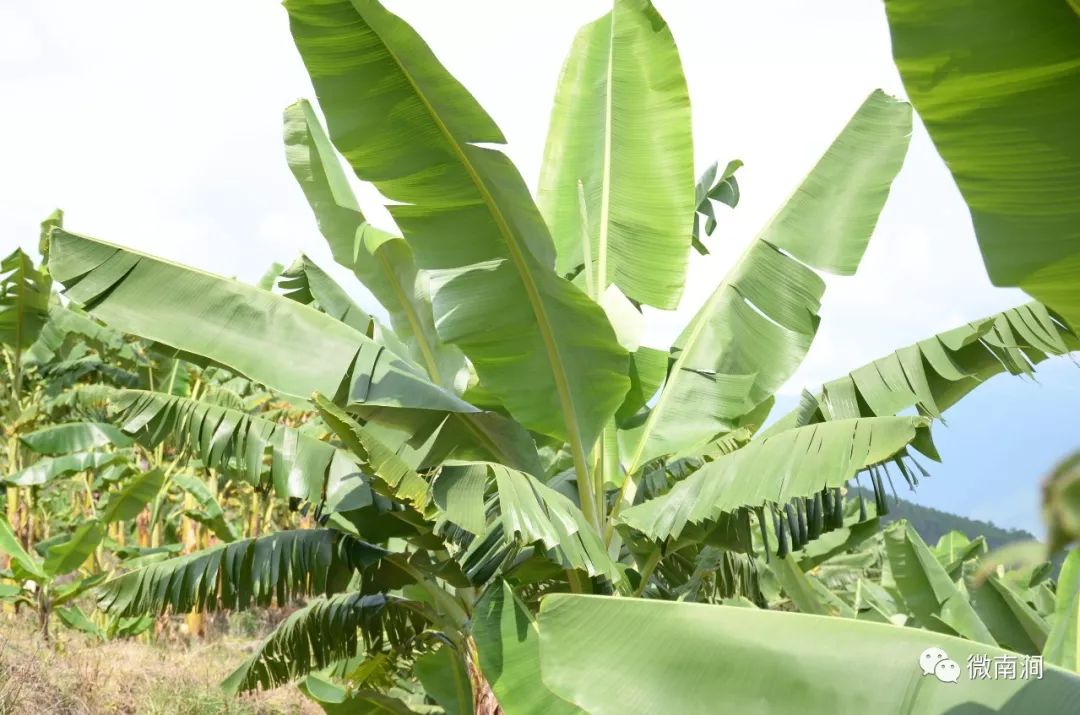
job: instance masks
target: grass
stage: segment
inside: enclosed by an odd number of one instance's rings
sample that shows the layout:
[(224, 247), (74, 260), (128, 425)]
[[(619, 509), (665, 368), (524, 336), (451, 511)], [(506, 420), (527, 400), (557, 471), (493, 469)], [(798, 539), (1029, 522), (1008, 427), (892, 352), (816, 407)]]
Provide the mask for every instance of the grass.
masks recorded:
[(223, 638), (208, 644), (189, 646), (173, 643), (161, 646), (132, 640), (101, 643), (56, 626), (52, 646), (46, 645), (35, 631), (33, 620), (27, 615), (0, 614), (0, 715), (78, 715), (103, 713), (163, 715), (193, 715), (207, 713), (230, 715), (299, 714), (322, 713), (293, 686), (235, 699), (220, 691), (217, 684), (245, 658), (252, 642)]

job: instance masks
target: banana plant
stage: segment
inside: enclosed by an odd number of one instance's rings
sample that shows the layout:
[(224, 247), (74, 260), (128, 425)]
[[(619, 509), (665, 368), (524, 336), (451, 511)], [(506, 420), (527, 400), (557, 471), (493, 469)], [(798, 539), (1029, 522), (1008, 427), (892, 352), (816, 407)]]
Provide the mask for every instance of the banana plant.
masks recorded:
[(112, 493), (94, 516), (83, 521), (68, 533), (36, 546), (44, 551), (43, 558), (34, 555), (23, 548), (6, 519), (0, 519), (0, 551), (10, 558), (9, 568), (0, 574), (17, 583), (15, 588), (7, 587), (5, 597), (17, 602), (26, 602), (36, 610), (40, 634), (48, 643), (50, 636), (50, 616), (55, 609), (65, 623), (80, 628), (86, 619), (75, 605), (64, 606), (107, 578), (107, 573), (99, 568), (84, 568), (84, 563), (92, 558), (105, 539), (107, 525), (131, 519), (156, 495), (165, 478), (161, 471), (150, 471), (132, 480), (123, 488)]
[[(34, 266), (29, 256), (19, 248), (0, 262), (0, 349), (3, 355), (5, 373), (0, 385), (0, 399), (3, 411), (4, 460), (8, 470), (20, 469), (21, 459), (18, 433), (34, 420), (33, 398), (24, 389), (24, 354), (35, 342), (47, 320), (51, 289), (51, 280), (45, 272)], [(8, 487), (6, 491), (6, 514), (9, 521), (23, 526), (22, 531), (29, 531), (29, 505), (24, 504), (18, 489)]]
[[(704, 712), (722, 704), (832, 711), (854, 668), (871, 669), (841, 710), (943, 711), (969, 696), (918, 680), (917, 654), (933, 642), (926, 631), (745, 607), (759, 585), (756, 552), (782, 563), (801, 602), (813, 603), (794, 555), (818, 540), (850, 540), (846, 486), (860, 474), (869, 478), (879, 507), (894, 472), (914, 484), (922, 468), (915, 454), (937, 459), (928, 429), (944, 410), (997, 372), (1029, 373), (1040, 360), (1077, 349), (1077, 336), (1063, 318), (1039, 303), (1027, 304), (911, 345), (806, 394), (797, 409), (762, 431), (778, 390), (803, 360), (819, 327), (824, 272), (847, 275), (857, 270), (907, 150), (912, 108), (880, 91), (873, 91), (670, 347), (642, 345), (643, 306), (672, 309), (681, 300), (699, 216), (736, 188), (731, 171), (694, 178), (688, 92), (673, 34), (648, 0), (621, 0), (577, 35), (559, 82), (536, 200), (500, 146), (506, 141), (495, 122), (408, 24), (373, 0), (286, 0), (292, 36), (313, 83), (326, 128), (303, 100), (285, 111), (286, 158), (334, 255), (387, 310), (389, 327), (372, 318), (307, 257), (255, 288), (57, 228), (49, 233), (49, 268), (69, 299), (109, 325), (260, 384), (307, 413), (299, 423), (226, 405), (135, 391), (118, 403), (117, 425), (139, 440), (171, 439), (219, 473), (265, 486), (313, 516), (314, 526), (238, 540), (129, 571), (101, 585), (101, 606), (115, 616), (217, 610), (307, 600), (226, 682), (235, 691), (299, 681), (324, 705), (408, 712), (422, 703), (482, 712)], [(1052, 668), (1043, 683), (997, 685), (974, 697), (985, 706), (1017, 705), (1044, 712), (1080, 697), (1080, 679)], [(373, 227), (353, 195), (339, 159), (388, 199), (396, 230)], [(961, 655), (977, 646), (952, 634), (984, 636), (944, 585), (939, 595), (962, 611), (933, 634)], [(775, 653), (798, 651), (800, 668), (777, 668)], [(916, 615), (930, 622), (941, 602), (924, 602)]]

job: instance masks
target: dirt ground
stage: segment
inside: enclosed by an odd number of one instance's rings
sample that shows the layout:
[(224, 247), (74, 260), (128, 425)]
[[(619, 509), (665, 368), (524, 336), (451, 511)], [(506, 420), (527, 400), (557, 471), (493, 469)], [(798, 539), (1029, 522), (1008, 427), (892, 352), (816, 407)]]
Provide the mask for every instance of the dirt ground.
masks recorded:
[(46, 645), (35, 631), (31, 617), (0, 613), (0, 715), (78, 715), (103, 713), (191, 715), (205, 713), (243, 715), (321, 713), (321, 709), (306, 699), (293, 685), (236, 699), (221, 692), (217, 684), (238, 666), (256, 641), (222, 635), (209, 643), (159, 645), (134, 639), (101, 643), (58, 626), (51, 645)]

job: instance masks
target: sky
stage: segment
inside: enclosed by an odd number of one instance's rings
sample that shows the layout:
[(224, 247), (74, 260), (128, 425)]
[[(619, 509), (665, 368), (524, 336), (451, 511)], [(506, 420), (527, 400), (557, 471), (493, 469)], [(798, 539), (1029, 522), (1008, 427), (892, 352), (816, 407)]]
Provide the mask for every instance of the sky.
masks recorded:
[[(350, 275), (335, 266), (283, 158), (280, 111), (297, 98), (314, 95), (289, 35), (285, 10), (271, 0), (197, 0), (166, 4), (127, 0), (104, 3), (44, 0), (0, 5), (0, 137), (0, 253), (36, 246), (39, 221), (57, 206), (65, 209), (67, 229), (253, 283), (273, 261), (289, 263), (302, 251), (350, 287)], [(721, 211), (709, 258), (694, 256), (686, 293), (677, 312), (650, 311), (645, 344), (666, 348), (756, 233), (798, 184), (866, 96), (877, 87), (902, 98), (904, 89), (893, 64), (883, 6), (872, 0), (757, 0), (752, 3), (655, 0), (679, 44), (692, 100), (697, 170), (739, 157), (742, 200), (736, 211)], [(781, 403), (792, 403), (800, 392), (922, 338), (1028, 300), (1019, 290), (993, 288), (986, 277), (966, 207), (924, 129), (917, 121), (908, 155), (859, 272), (855, 277), (829, 277), (820, 332), (802, 368), (782, 390)], [(947, 414), (948, 424), (934, 430), (944, 461), (910, 498), (920, 503), (1040, 534), (1037, 484), (1058, 459), (1080, 446), (1070, 408), (1080, 396), (1080, 372), (1068, 359), (1057, 359), (1038, 375), (1039, 384), (1004, 376), (992, 380)], [(549, 0), (529, 3), (500, 0), (391, 0), (384, 4), (414, 25), (447, 67), (490, 112), (508, 139), (507, 153), (535, 188), (558, 71), (578, 27), (607, 11), (604, 0)], [(357, 185), (362, 206), (373, 223), (393, 228), (374, 188)], [(350, 288), (367, 308), (375, 307), (361, 289)]]

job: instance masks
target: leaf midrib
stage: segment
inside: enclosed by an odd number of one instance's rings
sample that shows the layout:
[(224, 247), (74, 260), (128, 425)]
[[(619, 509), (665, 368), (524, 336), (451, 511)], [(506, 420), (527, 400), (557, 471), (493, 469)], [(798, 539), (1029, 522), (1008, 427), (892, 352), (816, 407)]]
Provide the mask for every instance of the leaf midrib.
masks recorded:
[[(597, 296), (602, 295), (608, 286), (607, 261), (609, 234), (611, 182), (611, 167), (613, 136), (612, 110), (613, 106), (613, 82), (614, 44), (616, 12), (614, 8), (610, 14), (606, 80), (603, 153), (602, 158), (601, 201), (599, 223), (597, 281)], [(586, 270), (592, 270), (587, 265)]]
[(580, 465), (578, 478), (586, 475), (584, 450), (574, 403), (562, 364), (560, 351), (554, 339), (546, 309), (540, 297), (538, 289), (527, 267), (524, 257), (504, 216), (469, 160), (456, 138), (443, 121), (393, 48), (389, 46), (376, 29), (368, 22), (370, 28), (409, 83), (418, 99), (422, 102), (430, 117), (447, 140), (462, 166), (487, 206), (508, 249), (512, 261), (525, 289), (542, 336), (549, 359), (549, 364), (556, 387), (576, 465)]
[(443, 383), (431, 347), (428, 343), (420, 325), (418, 316), (402, 290), (399, 282), (392, 271), (388, 261), (380, 247), (374, 251), (375, 256), (403, 310), (412, 330), (418, 346), (427, 365), (430, 375), (436, 384), (446, 387)]

